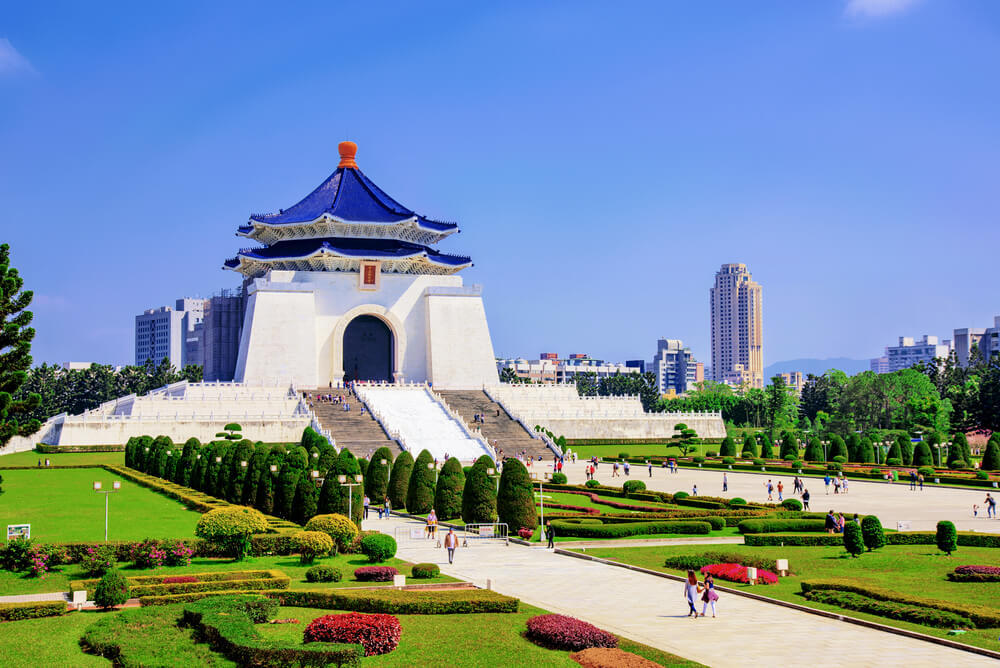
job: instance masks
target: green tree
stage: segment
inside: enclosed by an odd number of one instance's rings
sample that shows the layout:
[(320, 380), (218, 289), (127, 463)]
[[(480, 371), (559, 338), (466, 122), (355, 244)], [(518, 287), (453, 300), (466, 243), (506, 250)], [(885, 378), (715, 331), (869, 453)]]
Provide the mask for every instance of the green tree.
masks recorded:
[(916, 444), (914, 448), (911, 462), (912, 466), (918, 467), (927, 466), (934, 466), (934, 460), (930, 448), (925, 441), (921, 441)]
[(383, 502), (387, 495), (389, 480), (393, 463), (391, 450), (387, 447), (381, 447), (374, 452), (365, 474), (365, 492), (372, 502), (378, 504)]
[(187, 440), (183, 447), (181, 458), (178, 468), (179, 474), (175, 476), (175, 480), (178, 484), (189, 487), (197, 460), (196, 458), (201, 445), (197, 438), (192, 437)]
[(314, 516), (317, 514), (318, 492), (315, 482), (308, 476), (302, 475), (299, 479), (296, 489), (292, 506), (293, 512), (293, 519), (296, 523), (304, 525)]
[(279, 445), (272, 448), (268, 453), (262, 473), (257, 485), (254, 506), (261, 512), (269, 515), (274, 513), (274, 507), (278, 477), (285, 458), (286, 451), (283, 446)]
[(734, 441), (732, 437), (726, 436), (721, 443), (719, 452), (720, 456), (727, 457), (725, 456), (735, 457), (737, 453)]
[(242, 500), (244, 487), (250, 471), (250, 466), (254, 453), (254, 445), (249, 439), (242, 439), (232, 447), (233, 454), (227, 474), (226, 487), (226, 499), (235, 504), (240, 504)]
[(861, 526), (863, 542), (869, 551), (879, 549), (885, 545), (886, 541), (880, 521), (875, 515), (863, 517)]
[(434, 499), (434, 509), (439, 519), (446, 520), (457, 518), (461, 516), (462, 508), (462, 495), (466, 480), (461, 462), (456, 458), (450, 458), (444, 463), (437, 481)]
[(342, 448), (337, 460), (327, 473), (320, 494), (318, 513), (323, 514), (338, 514), (351, 517), (352, 521), (360, 528), (363, 515), (363, 478), (360, 484), (350, 487), (340, 484), (339, 475), (345, 476), (345, 482), (356, 483), (357, 476), (361, 475), (360, 465), (354, 455), (346, 448)]
[(782, 437), (782, 443), (780, 451), (780, 458), (784, 459), (790, 456), (797, 458), (799, 457), (799, 445), (794, 433), (790, 431), (786, 431)]
[(981, 469), (995, 471), (1000, 470), (1000, 441), (996, 438), (991, 437), (987, 445), (981, 465)]
[(489, 474), (490, 469), (496, 471), (496, 464), (488, 455), (482, 455), (476, 461), (467, 475), (462, 497), (462, 519), (467, 524), (493, 522), (497, 520), (497, 489), (493, 480)]
[(26, 381), (32, 362), (30, 351), (35, 330), (29, 326), (34, 316), (27, 309), (33, 297), (32, 291), (23, 290), (23, 281), (16, 268), (10, 267), (10, 250), (8, 244), (0, 244), (0, 448), (4, 447), (14, 435), (28, 436), (38, 431), (41, 425), (39, 420), (29, 416), (41, 405), (41, 396), (35, 392), (18, 398), (19, 391)]
[(816, 462), (822, 462), (826, 461), (822, 444), (818, 436), (813, 435), (809, 439), (804, 456), (807, 461)]
[(957, 533), (955, 525), (949, 521), (938, 521), (936, 528), (936, 544), (939, 550), (949, 555), (957, 550)]
[(901, 454), (904, 465), (911, 465), (913, 457), (913, 445), (908, 435), (898, 434), (895, 439), (899, 444)]
[(267, 459), (270, 448), (261, 442), (257, 442), (254, 446), (253, 454), (250, 461), (248, 473), (245, 480), (240, 501), (241, 505), (254, 506), (256, 502), (257, 492), (257, 487), (266, 469), (267, 463)]
[(860, 463), (864, 461), (863, 456), (863, 451), (860, 436), (855, 432), (851, 432), (846, 439), (846, 444), (848, 455), (848, 461)]
[(758, 454), (757, 442), (753, 434), (747, 434), (744, 438), (741, 456), (744, 458), (756, 458)]
[(274, 514), (285, 519), (290, 519), (294, 516), (293, 507), (295, 494), (300, 478), (306, 474), (308, 455), (304, 448), (300, 446), (294, 446), (286, 453), (280, 470), (275, 488), (274, 503)]
[(515, 459), (509, 459), (504, 462), (499, 485), (499, 491), (497, 501), (498, 516), (501, 523), (506, 523), (511, 534), (516, 533), (520, 528), (535, 529), (538, 523), (532, 484), (527, 470), (521, 462)]
[(835, 456), (843, 456), (846, 461), (849, 457), (849, 453), (845, 442), (838, 434), (832, 434), (829, 439), (830, 442), (828, 455), (831, 462)]
[(425, 448), (419, 453), (414, 465), (408, 486), (406, 502), (407, 511), (412, 514), (421, 515), (428, 513), (432, 508), (433, 504), (436, 479), (436, 472), (433, 468), (434, 458)]
[(674, 434), (671, 438), (671, 444), (678, 448), (682, 456), (686, 456), (688, 453), (696, 448), (697, 438), (696, 430), (690, 429), (685, 423), (677, 423), (674, 428)]
[(902, 461), (903, 456), (899, 441), (894, 439), (890, 447), (886, 457), (886, 462), (890, 462), (892, 460), (897, 460)]
[(401, 510), (405, 507), (409, 482), (414, 466), (414, 461), (410, 452), (404, 451), (397, 456), (392, 468), (388, 490), (388, 495), (392, 508)]
[(861, 454), (860, 461), (863, 463), (873, 463), (876, 461), (874, 445), (870, 438), (864, 437), (866, 438), (861, 439)]
[(866, 550), (863, 540), (862, 528), (852, 521), (846, 523), (844, 527), (844, 545), (846, 550), (855, 558)]
[(766, 411), (766, 427), (772, 431), (779, 431), (795, 425), (797, 413), (795, 390), (787, 384), (782, 376), (778, 375), (771, 378), (771, 384), (764, 388)]
[(773, 458), (773, 442), (771, 436), (766, 432), (760, 434), (759, 443), (760, 441), (760, 457), (766, 459)]
[(967, 465), (971, 465), (971, 454), (968, 453), (969, 449), (967, 438), (963, 432), (958, 432), (953, 435), (950, 446), (948, 449), (948, 468), (956, 468), (954, 464), (958, 461), (962, 461)]

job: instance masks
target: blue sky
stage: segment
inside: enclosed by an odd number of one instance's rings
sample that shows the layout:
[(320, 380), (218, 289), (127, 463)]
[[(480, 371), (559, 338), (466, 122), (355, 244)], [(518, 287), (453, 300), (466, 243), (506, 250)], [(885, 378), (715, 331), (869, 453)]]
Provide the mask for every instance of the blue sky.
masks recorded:
[(44, 3), (5, 3), (0, 16), (0, 237), (12, 245), (14, 262), (36, 293), (36, 361), (131, 361), (134, 315), (149, 307), (238, 285), (238, 275), (219, 268), (245, 241), (233, 235), (250, 213), (291, 206), (335, 169), (339, 140), (355, 140), (361, 169), (401, 202), (429, 216), (458, 221), (463, 229), (440, 249), (471, 255), (477, 265), (463, 273), (467, 283), (482, 283), (496, 354), (533, 356), (541, 351), (584, 352), (610, 359), (650, 358), (658, 337), (681, 338), (708, 362), (708, 291), (720, 263), (744, 261), (764, 288), (765, 363), (800, 357), (871, 357), (900, 335), (949, 334), (954, 327), (989, 326), (996, 313), (1000, 132), (1000, 3), (933, 0), (732, 2), (377, 3)]

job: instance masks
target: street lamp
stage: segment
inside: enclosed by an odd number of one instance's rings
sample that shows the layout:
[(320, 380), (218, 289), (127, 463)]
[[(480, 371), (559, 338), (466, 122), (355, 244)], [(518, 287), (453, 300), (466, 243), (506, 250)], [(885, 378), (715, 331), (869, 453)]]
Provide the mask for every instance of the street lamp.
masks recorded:
[(98, 481), (94, 481), (93, 486), (94, 491), (105, 495), (105, 536), (104, 541), (108, 542), (108, 495), (119, 491), (121, 486), (120, 481), (113, 481), (112, 490), (106, 490), (102, 489), (102, 483)]
[(497, 494), (499, 491), (499, 486), (500, 476), (496, 472), (496, 468), (487, 468), (487, 474), (489, 478), (496, 478)]
[(338, 481), (341, 486), (348, 487), (349, 491), (349, 512), (348, 517), (353, 518), (352, 512), (353, 490), (353, 486), (358, 486), (362, 483), (363, 477), (360, 473), (350, 478), (355, 482), (348, 482), (348, 476), (342, 474), (338, 476)]

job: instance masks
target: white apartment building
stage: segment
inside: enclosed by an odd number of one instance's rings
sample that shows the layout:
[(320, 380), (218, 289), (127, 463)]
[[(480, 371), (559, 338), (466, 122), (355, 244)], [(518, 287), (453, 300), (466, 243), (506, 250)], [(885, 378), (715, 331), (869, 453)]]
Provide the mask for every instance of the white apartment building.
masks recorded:
[(909, 368), (921, 362), (927, 363), (936, 358), (947, 358), (952, 350), (951, 340), (946, 339), (940, 342), (937, 336), (925, 335), (921, 340), (915, 341), (913, 337), (899, 337), (899, 346), (887, 346), (888, 371), (893, 372)]
[(682, 340), (668, 339), (662, 338), (658, 340), (656, 353), (650, 364), (649, 370), (653, 372), (656, 377), (660, 394), (683, 394), (693, 387), (694, 383), (702, 381), (704, 377), (703, 364), (695, 361), (689, 348), (684, 347)]
[(174, 308), (165, 305), (155, 309), (148, 309), (142, 314), (135, 316), (135, 365), (142, 365), (148, 360), (158, 363), (167, 357), (175, 368), (180, 369), (190, 363), (201, 364), (197, 348), (188, 345), (188, 337), (203, 320), (206, 300), (189, 298), (177, 299)]
[(529, 360), (523, 358), (497, 359), (497, 369), (499, 374), (505, 368), (512, 368), (518, 377), (530, 379), (534, 383), (557, 383), (574, 382), (577, 374), (587, 372), (593, 373), (597, 380), (616, 375), (626, 375), (639, 371), (635, 368), (628, 367), (623, 363), (608, 363), (602, 360), (593, 359), (581, 354), (575, 354), (565, 359), (560, 359), (554, 353), (543, 353), (539, 359)]
[(710, 290), (712, 375), (715, 381), (736, 384), (748, 383), (752, 387), (763, 388), (762, 322), (761, 286), (753, 280), (745, 264), (724, 264), (715, 276), (715, 283)]

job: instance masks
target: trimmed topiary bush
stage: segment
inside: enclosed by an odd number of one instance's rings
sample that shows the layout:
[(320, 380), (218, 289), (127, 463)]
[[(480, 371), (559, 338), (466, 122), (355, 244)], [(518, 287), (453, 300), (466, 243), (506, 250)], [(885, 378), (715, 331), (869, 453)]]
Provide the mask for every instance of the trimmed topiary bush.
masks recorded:
[(724, 457), (735, 457), (737, 453), (735, 443), (731, 437), (727, 436), (723, 440), (720, 446), (720, 455)]
[(357, 526), (345, 515), (335, 514), (316, 515), (306, 523), (304, 530), (308, 532), (322, 532), (326, 534), (333, 540), (335, 549), (345, 551), (358, 534)]
[(509, 459), (505, 461), (500, 480), (498, 499), (498, 510), (499, 522), (508, 524), (508, 532), (515, 532), (523, 528), (532, 530), (536, 528), (538, 519), (533, 493), (533, 488), (528, 472), (522, 463), (515, 459)]
[(948, 556), (958, 549), (956, 525), (949, 521), (938, 521), (936, 528), (935, 542), (940, 551), (945, 552)]
[(327, 565), (318, 565), (310, 568), (305, 572), (305, 577), (308, 582), (340, 582), (342, 579), (342, 572), (338, 568)]
[(392, 454), (389, 448), (382, 446), (375, 451), (365, 473), (364, 485), (365, 493), (374, 505), (382, 504), (388, 493), (391, 470), (393, 463)]
[(758, 448), (756, 438), (751, 434), (749, 434), (744, 438), (741, 456), (744, 458), (754, 458), (758, 456)]
[(841, 464), (843, 464), (847, 462), (847, 458), (845, 456), (839, 455), (835, 455), (837, 456), (832, 457), (833, 462)]
[(540, 645), (551, 648), (572, 651), (578, 651), (594, 647), (602, 647), (613, 648), (618, 646), (618, 640), (616, 636), (600, 629), (591, 624), (572, 617), (556, 614), (544, 614), (527, 619), (527, 637)]
[(734, 457), (723, 457), (722, 462), (723, 464), (732, 465), (736, 463), (736, 461)]
[(392, 508), (401, 510), (406, 507), (406, 502), (409, 482), (414, 465), (414, 461), (412, 456), (409, 452), (404, 451), (396, 458), (391, 471), (388, 489), (388, 495), (390, 502)]
[(595, 479), (590, 479), (590, 480), (585, 481), (584, 486), (588, 488), (596, 488), (601, 486), (600, 482)]
[(431, 563), (417, 563), (419, 564), (414, 564), (411, 570), (412, 577), (415, 579), (428, 579), (436, 577), (440, 574), (440, 569), (438, 565)]
[(496, 482), (490, 476), (490, 470), (496, 475), (496, 464), (488, 455), (482, 455), (476, 461), (467, 475), (462, 495), (462, 519), (466, 524), (477, 523), (494, 522), (497, 517), (497, 493)]
[(871, 515), (863, 518), (861, 524), (862, 536), (863, 542), (869, 552), (882, 547), (886, 544), (886, 541), (880, 521), (876, 516)]
[(802, 511), (803, 507), (801, 502), (798, 500), (793, 498), (789, 498), (783, 500), (780, 505), (790, 511), (796, 511), (794, 512)]
[(450, 458), (445, 463), (438, 478), (434, 498), (434, 508), (439, 520), (447, 520), (461, 517), (462, 508), (462, 496), (465, 483), (465, 476), (461, 464), (457, 458)]
[(903, 465), (903, 459), (896, 457), (891, 457), (886, 459), (886, 465), (891, 466), (898, 467)]
[(568, 480), (567, 476), (561, 472), (554, 472), (551, 477), (550, 482), (554, 484), (567, 484)]
[(434, 500), (436, 471), (432, 468), (427, 468), (434, 465), (434, 458), (425, 448), (419, 454), (414, 464), (408, 487), (406, 501), (406, 508), (409, 513), (420, 515), (429, 513), (433, 506)]
[(401, 627), (397, 618), (387, 614), (371, 614), (352, 612), (353, 613), (326, 615), (316, 618), (305, 628), (303, 639), (304, 643), (316, 642), (358, 644), (362, 645), (366, 656), (386, 654), (393, 651), (398, 645), (401, 634)]
[(94, 600), (97, 605), (106, 610), (125, 603), (129, 597), (129, 585), (127, 579), (116, 569), (112, 568), (105, 573), (97, 584), (94, 595)]
[(251, 546), (250, 536), (257, 533), (265, 533), (268, 529), (268, 524), (264, 515), (255, 509), (243, 506), (229, 506), (214, 509), (201, 516), (196, 527), (196, 535), (219, 546), (230, 556), (239, 561), (249, 555)]
[(921, 441), (914, 446), (912, 461), (912, 465), (918, 467), (931, 467), (934, 463), (930, 447), (927, 442)]
[(679, 491), (673, 494), (674, 501), (688, 498), (690, 496), (687, 492), (681, 491)]
[(987, 445), (981, 465), (981, 469), (985, 471), (995, 471), (1000, 470), (1000, 441), (996, 438), (991, 437)]
[(729, 500), (729, 505), (745, 505), (747, 504), (746, 500), (740, 497), (735, 497)]
[(316, 557), (328, 555), (335, 550), (335, 544), (333, 540), (327, 533), (319, 531), (300, 531), (293, 534), (292, 538), (300, 555), (300, 560), (302, 564), (312, 564)]
[(856, 557), (865, 551), (865, 547), (861, 527), (852, 521), (846, 523), (844, 527), (844, 545), (846, 550), (854, 557)]
[(640, 480), (626, 480), (623, 485), (623, 490), (626, 494), (631, 493), (642, 491), (646, 489), (646, 486), (644, 482)]
[(383, 566), (366, 566), (355, 569), (354, 576), (358, 581), (386, 582), (393, 581), (394, 576), (399, 574), (397, 569), (393, 567)]
[(373, 533), (364, 536), (361, 541), (361, 550), (366, 556), (370, 562), (374, 563), (383, 562), (395, 556), (397, 549), (397, 543), (393, 537), (385, 534), (377, 533)]
[(628, 459), (630, 457), (629, 453), (625, 452), (622, 452), (618, 453), (618, 458), (624, 460)]

